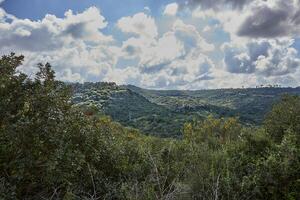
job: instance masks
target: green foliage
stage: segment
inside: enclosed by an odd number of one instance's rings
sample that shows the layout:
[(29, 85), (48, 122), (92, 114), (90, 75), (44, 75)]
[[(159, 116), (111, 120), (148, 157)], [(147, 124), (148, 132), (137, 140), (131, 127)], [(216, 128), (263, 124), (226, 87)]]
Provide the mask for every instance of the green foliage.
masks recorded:
[(265, 128), (275, 141), (279, 143), (281, 142), (284, 136), (286, 130), (291, 129), (291, 131), (298, 133), (300, 132), (300, 97), (298, 96), (284, 96), (281, 102), (273, 107), (272, 111), (268, 114), (264, 123)]
[(118, 86), (112, 83), (85, 83), (83, 84), (72, 84), (74, 92), (73, 99), (73, 103), (85, 110), (89, 110), (93, 107), (97, 114), (104, 114), (109, 116), (114, 120), (125, 126), (136, 128), (140, 130), (145, 134), (158, 135), (162, 137), (180, 137), (183, 124), (187, 121), (192, 121), (193, 118), (201, 119), (199, 116), (180, 113), (175, 112), (169, 109), (151, 102), (141, 95), (123, 86)]
[[(222, 199), (226, 200), (249, 199), (286, 199), (293, 200), (300, 199), (300, 143), (299, 116), (300, 98), (295, 96), (286, 96), (272, 110), (267, 116), (263, 127), (244, 127), (237, 118), (217, 118), (212, 115), (201, 121), (190, 119), (183, 127), (183, 139), (152, 137), (143, 135), (136, 129), (125, 128), (112, 120), (118, 117), (105, 117), (108, 108), (113, 113), (120, 112), (120, 119), (125, 119), (125, 112), (127, 108), (141, 110), (131, 116), (135, 120), (149, 116), (151, 112), (159, 116), (157, 124), (172, 125), (182, 119), (178, 113), (164, 118), (170, 110), (162, 106), (158, 108), (142, 96), (111, 83), (90, 83), (70, 85), (55, 80), (55, 74), (49, 64), (38, 64), (39, 70), (34, 79), (30, 79), (24, 74), (16, 70), (22, 63), (24, 57), (11, 54), (0, 59), (0, 180), (0, 199), (153, 199)], [(130, 105), (131, 101), (138, 101), (139, 104)], [(71, 96), (75, 86), (75, 91), (82, 91)], [(173, 117), (175, 121), (166, 120)], [(71, 97), (75, 104), (71, 104)], [(126, 102), (127, 98), (133, 100)], [(129, 122), (125, 120), (121, 123)]]
[(266, 88), (244, 89), (224, 89), (210, 90), (188, 91), (175, 91), (171, 90), (167, 91), (152, 90), (148, 90), (132, 86), (118, 86), (113, 83), (98, 83), (71, 84), (74, 90), (73, 103), (79, 106), (93, 106), (97, 108), (98, 112), (109, 116), (114, 120), (125, 126), (129, 126), (140, 130), (144, 133), (164, 137), (182, 137), (182, 128), (185, 123), (195, 121), (199, 121), (204, 119), (211, 115), (217, 118), (221, 118), (238, 117), (243, 125), (252, 126), (259, 126), (263, 121), (266, 113), (271, 110), (272, 104), (279, 101), (281, 96), (285, 93), (293, 95), (300, 95), (300, 88)]
[(152, 102), (158, 105), (161, 105), (173, 111), (190, 115), (196, 115), (206, 117), (212, 115), (218, 118), (223, 117), (239, 117), (239, 120), (244, 124), (259, 125), (263, 122), (265, 114), (271, 110), (273, 104), (278, 102), (283, 94), (300, 95), (300, 88), (258, 88), (236, 89), (225, 89), (203, 90), (197, 90), (193, 91), (185, 90), (148, 90), (129, 85), (127, 88), (143, 96)]
[[(185, 127), (185, 136), (188, 146), (191, 150), (191, 153), (188, 165), (188, 176), (187, 180), (192, 190), (191, 194), (197, 199), (245, 199), (249, 198), (254, 199), (299, 199), (300, 195), (299, 190), (300, 170), (299, 143), (299, 131), (294, 131), (289, 128), (284, 131), (283, 140), (278, 144), (274, 143), (273, 138), (265, 129), (259, 129), (243, 128), (237, 123), (228, 123), (231, 119), (223, 121), (219, 119), (210, 118), (197, 125), (187, 124)], [(222, 137), (222, 135), (230, 135), (234, 132), (234, 137)], [(225, 127), (231, 131), (225, 131)]]

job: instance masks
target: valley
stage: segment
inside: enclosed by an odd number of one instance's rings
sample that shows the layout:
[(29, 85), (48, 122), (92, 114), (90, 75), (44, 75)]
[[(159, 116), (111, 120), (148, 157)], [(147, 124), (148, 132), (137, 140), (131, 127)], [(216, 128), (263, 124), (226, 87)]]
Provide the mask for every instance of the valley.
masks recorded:
[(92, 109), (99, 114), (110, 116), (113, 120), (118, 122), (125, 126), (138, 129), (146, 134), (164, 137), (181, 137), (183, 125), (187, 122), (197, 121), (205, 119), (210, 115), (217, 118), (237, 117), (241, 123), (247, 126), (257, 126), (261, 125), (266, 113), (269, 112), (273, 104), (277, 102), (284, 94), (295, 95), (300, 95), (300, 88), (258, 88), (236, 89), (195, 90), (194, 91), (182, 90), (150, 90), (141, 88), (131, 85), (123, 85), (119, 86), (114, 83), (99, 82), (97, 83), (72, 84), (74, 93), (73, 98), (73, 103), (86, 109)]

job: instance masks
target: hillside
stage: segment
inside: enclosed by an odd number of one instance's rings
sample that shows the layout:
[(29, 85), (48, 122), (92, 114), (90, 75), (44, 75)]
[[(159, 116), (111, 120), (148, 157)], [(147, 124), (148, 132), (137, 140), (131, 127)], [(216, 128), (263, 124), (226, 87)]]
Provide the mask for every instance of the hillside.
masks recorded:
[(118, 86), (113, 83), (85, 83), (83, 84), (74, 84), (72, 85), (74, 89), (73, 101), (77, 106), (86, 107), (91, 107), (101, 113), (109, 116), (114, 120), (125, 126), (136, 128), (147, 134), (154, 134), (156, 133), (163, 137), (170, 136), (179, 136), (184, 123), (196, 119), (200, 119), (200, 117), (192, 114), (177, 112), (166, 107), (149, 101), (149, 100), (140, 94), (131, 90), (125, 86)]
[(74, 92), (73, 101), (77, 106), (92, 107), (100, 113), (110, 116), (114, 120), (125, 126), (136, 128), (147, 134), (157, 134), (164, 137), (169, 136), (177, 136), (181, 135), (183, 124), (190, 121), (202, 119), (210, 115), (217, 117), (238, 117), (241, 122), (246, 125), (260, 125), (265, 115), (271, 108), (274, 103), (278, 101), (283, 94), (291, 94), (300, 95), (300, 88), (269, 88), (235, 89), (200, 90), (196, 91), (162, 90), (149, 90), (130, 85), (126, 86), (119, 86), (113, 83), (86, 83), (82, 84), (73, 84)]
[(296, 95), (300, 95), (300, 87), (296, 88), (257, 88), (235, 89), (226, 89), (204, 90), (189, 91), (187, 90), (151, 90), (143, 89), (130, 85), (126, 87), (142, 95), (150, 101), (158, 105), (160, 105), (175, 111), (183, 113), (196, 113), (202, 116), (207, 116), (207, 114), (212, 114), (221, 117), (229, 117), (227, 116), (238, 117), (244, 123), (252, 125), (259, 125), (262, 121), (266, 113), (271, 109), (272, 105), (278, 101), (284, 94)]

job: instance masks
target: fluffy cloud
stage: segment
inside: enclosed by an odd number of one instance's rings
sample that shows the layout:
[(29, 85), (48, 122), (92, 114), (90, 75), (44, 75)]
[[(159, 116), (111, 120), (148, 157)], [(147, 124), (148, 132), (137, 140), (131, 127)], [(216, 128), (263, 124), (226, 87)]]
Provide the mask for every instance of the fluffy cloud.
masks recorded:
[(197, 79), (200, 81), (208, 78), (204, 76), (209, 73), (210, 69), (214, 67), (214, 63), (205, 54), (214, 50), (214, 45), (207, 43), (194, 26), (186, 24), (180, 20), (176, 20), (173, 24), (172, 28), (159, 37), (150, 39), (141, 36), (139, 37), (132, 37), (123, 42), (122, 48), (123, 56), (128, 59), (137, 59), (139, 71), (143, 77), (141, 80), (142, 85), (147, 84), (147, 87), (166, 88), (182, 86), (191, 82)]
[[(235, 0), (211, 1), (201, 0), (195, 0), (193, 1), (189, 1), (189, 5), (194, 6), (194, 16), (202, 18), (207, 17), (215, 18), (219, 20), (227, 31), (231, 33), (234, 38), (236, 35), (241, 37), (258, 38), (272, 38), (288, 36), (296, 36), (300, 34), (300, 0), (257, 0), (249, 1), (245, 0), (241, 1)], [(234, 8), (241, 8), (236, 10), (229, 9), (228, 5), (230, 5)], [(200, 8), (194, 5), (200, 5)]]
[(280, 40), (262, 40), (258, 41), (254, 40), (246, 44), (245, 48), (238, 48), (228, 44), (224, 45), (224, 55), (225, 53), (224, 62), (225, 62), (227, 71), (231, 73), (239, 73), (250, 74), (254, 73), (258, 75), (267, 77), (272, 76), (280, 76), (285, 75), (296, 72), (297, 69), (300, 68), (300, 60), (297, 56), (297, 50), (291, 47), (293, 40), (287, 39)]
[(20, 19), (13, 17), (9, 17), (9, 15), (4, 15), (10, 20), (5, 20), (0, 23), (0, 31), (1, 33), (0, 38), (1, 48), (12, 48), (21, 50), (36, 51), (38, 52), (56, 50), (65, 46), (72, 44), (75, 40), (79, 40), (97, 43), (101, 43), (110, 42), (112, 38), (103, 35), (99, 30), (105, 28), (107, 24), (97, 8), (91, 7), (82, 13), (75, 15), (71, 11), (65, 12), (65, 18), (58, 18), (53, 15), (46, 15), (45, 18), (40, 21), (32, 21), (28, 19)]
[(66, 12), (64, 18), (58, 18), (53, 15), (46, 15), (42, 20), (36, 21), (32, 21), (28, 19), (19, 19), (2, 11), (0, 22), (0, 52), (5, 53), (12, 51), (26, 55), (26, 62), (21, 69), (31, 75), (36, 69), (34, 66), (39, 62), (51, 62), (57, 72), (57, 76), (62, 80), (68, 81), (99, 80), (105, 76), (116, 62), (115, 53), (117, 50), (111, 46), (113, 39), (111, 36), (105, 36), (100, 30), (106, 27), (107, 23), (97, 8), (91, 7), (83, 12), (74, 15), (72, 11)]
[(194, 9), (192, 13), (193, 18), (199, 20), (206, 21), (204, 22), (215, 20), (215, 23), (212, 25), (217, 25), (217, 27), (230, 34), (230, 39), (237, 43), (244, 43), (250, 40), (248, 39), (250, 38), (238, 36), (237, 33), (241, 25), (245, 20), (251, 13), (248, 9), (239, 10), (225, 9), (220, 12), (216, 10), (212, 9), (204, 9), (200, 7)]
[(170, 3), (172, 4), (168, 4), (165, 9), (163, 13), (164, 15), (175, 16), (177, 14), (178, 8), (178, 4), (176, 3)]
[(266, 38), (271, 38), (283, 36), (296, 35), (300, 34), (300, 0), (277, 0), (275, 1), (267, 1), (258, 3), (252, 8), (252, 12), (245, 20), (241, 25), (237, 33), (240, 36), (244, 36), (257, 38), (261, 37)]
[(120, 19), (117, 23), (118, 28), (124, 32), (127, 33), (131, 33), (142, 37), (153, 38), (157, 36), (158, 34), (157, 27), (153, 18), (149, 16), (144, 13), (138, 13), (131, 17), (124, 17)]
[[(191, 5), (200, 2), (202, 6), (194, 10), (192, 15), (178, 15), (174, 8), (176, 3), (167, 5), (163, 13), (172, 17), (153, 18), (147, 9), (140, 13), (122, 18), (112, 25), (118, 28), (113, 31), (114, 36), (104, 34), (104, 30), (108, 25), (98, 8), (92, 7), (80, 13), (66, 12), (64, 17), (60, 18), (53, 15), (47, 15), (39, 21), (20, 19), (10, 15), (0, 8), (0, 54), (13, 52), (25, 54), (26, 58), (25, 64), (21, 69), (29, 75), (33, 74), (36, 69), (35, 65), (39, 62), (49, 62), (53, 65), (59, 79), (65, 81), (114, 81), (120, 84), (132, 84), (149, 88), (182, 89), (214, 88), (223, 87), (255, 86), (261, 84), (270, 84), (295, 85), (299, 84), (300, 70), (299, 53), (290, 38), (297, 33), (299, 26), (291, 27), (291, 32), (285, 33), (280, 33), (277, 39), (277, 27), (281, 30), (281, 26), (291, 26), (299, 21), (300, 12), (297, 6), (290, 8), (290, 12), (283, 21), (268, 26), (270, 19), (264, 16), (248, 22), (256, 8), (285, 9), (284, 7), (278, 7), (280, 0), (272, 1), (264, 1), (260, 0), (248, 1), (227, 0), (215, 1), (201, 0), (203, 1), (189, 1)], [(261, 22), (273, 37), (252, 32), (253, 28), (247, 23), (259, 26)], [(223, 40), (220, 31), (230, 35), (230, 39)], [(242, 34), (242, 30), (249, 28), (248, 35)], [(285, 0), (287, 6), (289, 2), (296, 2), (291, 0)], [(220, 8), (227, 7), (220, 13)], [(261, 39), (257, 37), (269, 37), (266, 39)], [(229, 43), (220, 47), (225, 41)], [(283, 23), (286, 19), (290, 23)], [(219, 42), (214, 42), (216, 37)], [(287, 33), (288, 37), (284, 37)]]

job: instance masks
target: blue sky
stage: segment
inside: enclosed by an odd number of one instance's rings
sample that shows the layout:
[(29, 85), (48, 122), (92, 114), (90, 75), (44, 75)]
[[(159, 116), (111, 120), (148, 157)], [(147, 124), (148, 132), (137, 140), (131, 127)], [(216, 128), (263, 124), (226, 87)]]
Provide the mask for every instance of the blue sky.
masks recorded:
[(9, 0), (4, 2), (2, 6), (7, 12), (15, 15), (20, 18), (28, 18), (33, 20), (42, 19), (47, 13), (53, 14), (59, 17), (63, 17), (65, 12), (70, 9), (76, 12), (81, 12), (90, 7), (95, 6), (102, 10), (102, 14), (106, 17), (107, 21), (112, 23), (124, 16), (129, 16), (139, 12), (143, 11), (145, 7), (149, 7), (151, 9), (154, 16), (161, 15), (160, 11), (164, 6), (173, 1), (171, 0), (162, 0), (158, 1), (154, 0), (124, 0), (120, 1), (116, 0), (25, 0)]
[(5, 54), (12, 51), (25, 55), (26, 59), (24, 65), (19, 69), (32, 76), (36, 70), (36, 62), (50, 62), (55, 70), (58, 79), (65, 81), (81, 82), (88, 81), (114, 81), (120, 84), (132, 84), (142, 87), (160, 89), (191, 89), (241, 87), (252, 87), (263, 84), (278, 84), (284, 86), (300, 86), (300, 80), (300, 10), (299, 0), (260, 0), (246, 1), (224, 0), (217, 1), (201, 0), (121, 0), (0, 0), (0, 53)]

